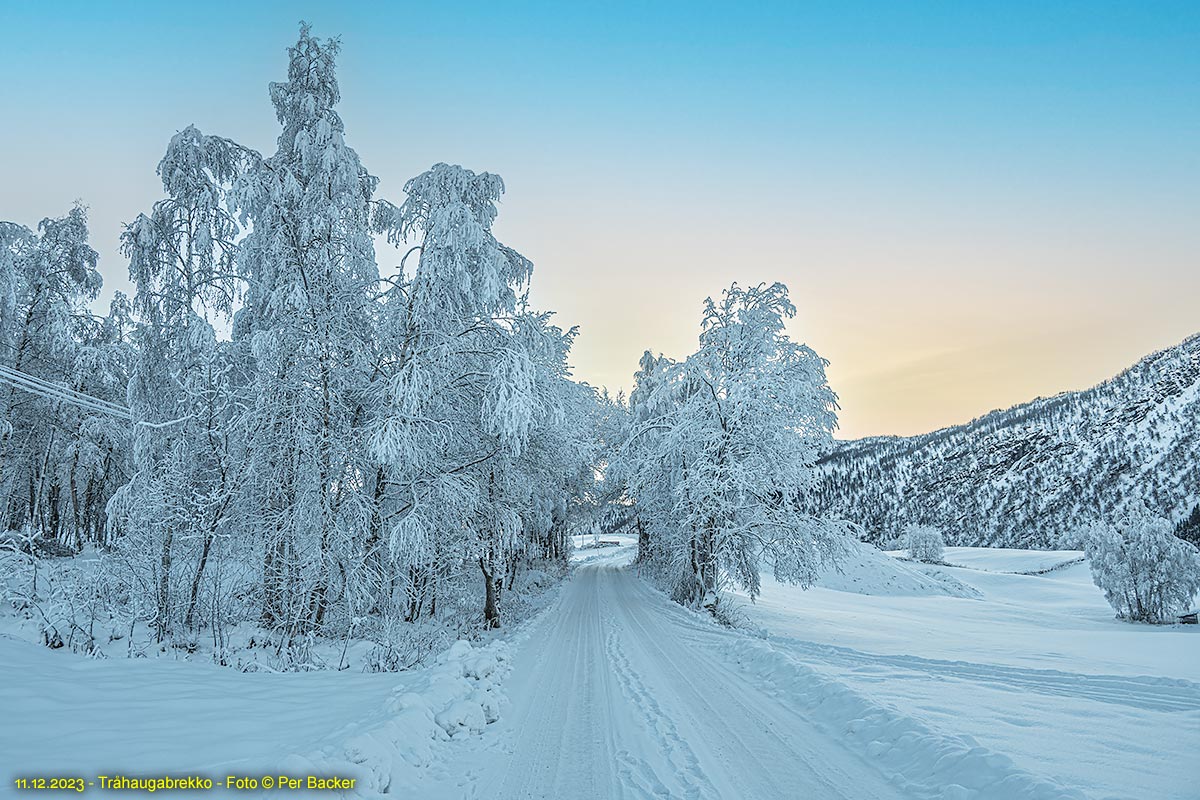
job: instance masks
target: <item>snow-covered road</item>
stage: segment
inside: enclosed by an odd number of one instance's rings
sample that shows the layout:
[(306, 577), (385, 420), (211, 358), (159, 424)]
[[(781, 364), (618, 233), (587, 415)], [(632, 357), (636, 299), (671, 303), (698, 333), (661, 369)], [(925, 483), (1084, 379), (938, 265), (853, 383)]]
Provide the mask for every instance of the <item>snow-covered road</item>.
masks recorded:
[[(1114, 620), (1082, 564), (1039, 576), (942, 567), (919, 571), (866, 547), (822, 584), (806, 591), (767, 579), (759, 602), (739, 608), (745, 624), (733, 631), (670, 601), (628, 566), (635, 543), (626, 536), (616, 548), (576, 542), (575, 571), (540, 614), (488, 641), (457, 643), (425, 667), (400, 674), (334, 672), (245, 674), (203, 663), (158, 659), (87, 659), (0, 635), (0, 754), (27, 773), (62, 769), (83, 775), (161, 771), (218, 776), (275, 772), (357, 776), (356, 797), (491, 798), (911, 798), (915, 800), (1089, 800), (1196, 797), (1189, 759), (1200, 736), (1200, 690), (1191, 670), (1200, 640), (1192, 629), (1127, 625)], [(1015, 559), (1015, 553), (966, 553), (983, 560)]]
[(767, 797), (890, 798), (903, 796), (871, 763), (839, 742), (777, 696), (747, 681), (747, 676), (721, 656), (731, 635), (668, 601), (629, 571), (603, 557), (580, 567), (551, 610), (534, 623), (515, 652), (506, 689), (512, 705), (482, 738), (467, 742), (440, 772), (442, 785), (428, 789), (441, 796), (513, 798)]

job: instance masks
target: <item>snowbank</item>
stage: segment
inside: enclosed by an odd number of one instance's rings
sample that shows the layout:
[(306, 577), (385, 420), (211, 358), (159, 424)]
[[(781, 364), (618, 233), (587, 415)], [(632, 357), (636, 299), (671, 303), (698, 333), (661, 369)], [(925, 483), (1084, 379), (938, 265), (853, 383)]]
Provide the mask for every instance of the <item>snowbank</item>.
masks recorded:
[(431, 763), (438, 743), (476, 734), (498, 718), (503, 701), (497, 685), (508, 668), (508, 644), (499, 640), (477, 647), (459, 640), (432, 667), (401, 673), (367, 674), (349, 671), (278, 674), (240, 672), (201, 663), (160, 659), (90, 659), (0, 635), (0, 752), (9, 768), (19, 765), (23, 774), (49, 773), (138, 775), (161, 772), (222, 777), (228, 774), (338, 775), (357, 778), (356, 796), (375, 797), (408, 783), (419, 767)]
[(957, 597), (975, 597), (979, 594), (971, 587), (945, 574), (927, 574), (892, 557), (867, 542), (854, 541), (846, 557), (835, 567), (827, 569), (815, 585), (823, 588), (866, 595), (891, 596), (928, 596), (947, 595)]
[(283, 766), (297, 774), (331, 774), (359, 776), (354, 794), (361, 797), (383, 797), (406, 791), (415, 778), (417, 769), (429, 765), (434, 759), (436, 743), (483, 732), (485, 726), (498, 720), (503, 699), (498, 686), (508, 667), (508, 644), (498, 640), (480, 648), (460, 640), (438, 658), (438, 665), (422, 671), (416, 681), (397, 688), (383, 705), (382, 713), (363, 723), (362, 730), (346, 739), (339, 737), (313, 754), (286, 758)]

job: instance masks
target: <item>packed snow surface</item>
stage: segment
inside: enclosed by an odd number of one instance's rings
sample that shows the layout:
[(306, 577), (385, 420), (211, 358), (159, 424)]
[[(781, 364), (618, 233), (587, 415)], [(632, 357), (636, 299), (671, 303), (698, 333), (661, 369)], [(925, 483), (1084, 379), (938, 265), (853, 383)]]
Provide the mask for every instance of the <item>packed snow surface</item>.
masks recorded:
[[(968, 736), (948, 735), (880, 703), (795, 659), (765, 640), (716, 626), (710, 619), (677, 606), (621, 565), (629, 552), (597, 550), (580, 553), (580, 569), (550, 610), (530, 626), (520, 647), (515, 648), (507, 689), (513, 708), (479, 738), (451, 743), (448, 756), (416, 790), (421, 797), (577, 798), (626, 797), (762, 798), (767, 797), (857, 798), (1077, 798), (1084, 794), (1020, 768), (1004, 754), (987, 749)], [(892, 581), (884, 564), (867, 557), (887, 585)]]

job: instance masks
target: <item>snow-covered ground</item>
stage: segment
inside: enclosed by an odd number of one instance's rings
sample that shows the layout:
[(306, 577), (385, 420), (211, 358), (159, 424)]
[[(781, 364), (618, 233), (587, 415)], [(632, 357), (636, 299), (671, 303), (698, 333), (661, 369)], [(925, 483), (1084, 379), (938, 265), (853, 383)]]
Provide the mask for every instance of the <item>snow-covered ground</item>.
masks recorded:
[[(1081, 550), (1034, 550), (975, 547), (945, 547), (942, 561), (947, 565), (997, 572), (1024, 574), (1041, 574), (1082, 561), (1085, 555)], [(886, 551), (896, 558), (907, 558), (906, 550)]]
[[(944, 732), (969, 735), (986, 748), (1009, 755), (1019, 767), (1082, 789), (1091, 797), (1154, 798), (1197, 798), (1200, 772), (1195, 765), (1200, 736), (1200, 631), (1192, 626), (1146, 626), (1117, 621), (1076, 551), (1035, 551), (947, 548), (944, 560), (964, 567), (935, 567), (899, 561), (898, 566), (971, 587), (979, 597), (961, 597), (939, 591), (899, 596), (884, 583), (871, 592), (872, 575), (848, 566), (846, 575), (827, 576), (822, 584), (840, 586), (860, 576), (856, 594), (818, 586), (806, 592), (765, 579), (763, 594), (753, 606), (743, 600), (742, 611), (750, 624), (768, 630), (770, 645), (788, 658), (836, 678), (861, 693)], [(1064, 565), (1041, 575), (1013, 574)]]
[(895, 783), (868, 763), (866, 755), (847, 747), (824, 730), (822, 723), (791, 702), (781, 702), (767, 686), (741, 678), (726, 646), (739, 637), (670, 602), (619, 564), (628, 558), (628, 548), (581, 551), (581, 566), (556, 607), (530, 627), (523, 647), (515, 654), (509, 692), (513, 710), (479, 739), (462, 741), (417, 793), (428, 798), (785, 797), (858, 798), (898, 798), (906, 796)]
[[(402, 787), (418, 769), (432, 760), (436, 742), (480, 732), (499, 712), (498, 680), (505, 672), (503, 641), (477, 648), (460, 641), (429, 668), (396, 674), (331, 671), (281, 674), (243, 673), (209, 664), (161, 659), (89, 659), (0, 635), (0, 760), (5, 772), (0, 797), (14, 791), (10, 781), (17, 776), (94, 776), (197, 775), (222, 780), (227, 776), (332, 775), (355, 777), (360, 796), (374, 797), (389, 787)], [(247, 796), (218, 788), (215, 796)]]
[[(5, 768), (27, 776), (70, 768), (71, 773), (338, 774), (358, 777), (357, 795), (435, 798), (644, 797), (747, 798), (1195, 798), (1194, 754), (1200, 743), (1200, 632), (1196, 628), (1138, 626), (1116, 621), (1076, 554), (949, 548), (945, 560), (963, 567), (933, 567), (898, 560), (865, 545), (808, 592), (767, 580), (757, 604), (740, 601), (744, 630), (729, 630), (672, 603), (628, 568), (633, 542), (625, 537), (617, 547), (586, 548), (577, 541), (575, 575), (539, 616), (481, 647), (459, 643), (431, 668), (391, 675), (347, 671), (273, 675), (163, 659), (94, 660), (0, 636), (0, 750)], [(1017, 574), (1067, 564), (1042, 575)]]

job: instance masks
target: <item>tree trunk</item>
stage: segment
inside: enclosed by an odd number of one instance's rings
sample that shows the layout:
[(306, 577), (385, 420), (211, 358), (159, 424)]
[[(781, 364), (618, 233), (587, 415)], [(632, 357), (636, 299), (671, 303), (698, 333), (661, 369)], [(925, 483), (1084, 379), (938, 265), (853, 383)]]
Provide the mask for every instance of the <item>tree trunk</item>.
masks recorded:
[(70, 536), (69, 546), (77, 553), (82, 549), (82, 516), (77, 481), (77, 474), (79, 459), (79, 448), (76, 446), (69, 475), (69, 486), (73, 526)]
[(638, 535), (638, 542), (637, 561), (643, 563), (649, 561), (651, 556), (651, 543), (649, 531), (638, 516), (635, 523)]
[(261, 622), (266, 627), (273, 627), (282, 617), (284, 558), (283, 532), (278, 530), (275, 534), (275, 541), (267, 543), (264, 552), (263, 583), (263, 603)]
[(513, 589), (519, 568), (519, 560), (513, 557), (510, 561), (508, 572), (507, 590), (511, 591)]
[(214, 531), (209, 531), (205, 536), (199, 561), (196, 572), (193, 578), (190, 590), (189, 603), (185, 620), (185, 627), (192, 629), (199, 589), (209, 556), (214, 537)]
[(695, 554), (695, 562), (701, 595), (698, 599), (703, 606), (711, 611), (715, 607), (717, 595), (717, 574), (714, 536), (711, 527), (707, 526), (698, 533)]
[(61, 487), (55, 479), (46, 491), (47, 497), (45, 505), (46, 522), (45, 533), (46, 538), (51, 538), (61, 543), (62, 523), (60, 509), (60, 503)]
[(373, 481), (371, 517), (363, 547), (363, 565), (374, 599), (370, 613), (382, 613), (390, 604), (389, 584), (386, 578), (383, 555), (383, 522), (382, 507), (386, 477), (383, 466), (378, 466)]
[(172, 545), (173, 533), (169, 528), (163, 540), (160, 561), (160, 573), (157, 602), (157, 640), (160, 642), (164, 640), (169, 630), (170, 604), (170, 574), (172, 559), (171, 549)]
[(413, 622), (419, 619), (427, 587), (429, 583), (429, 571), (425, 565), (412, 565), (409, 569), (409, 582), (411, 589), (409, 605), (405, 619), (409, 622)]
[(499, 628), (501, 623), (498, 607), (498, 596), (497, 577), (489, 570), (486, 560), (481, 556), (478, 561), (485, 581), (485, 602), (484, 611), (486, 628)]

